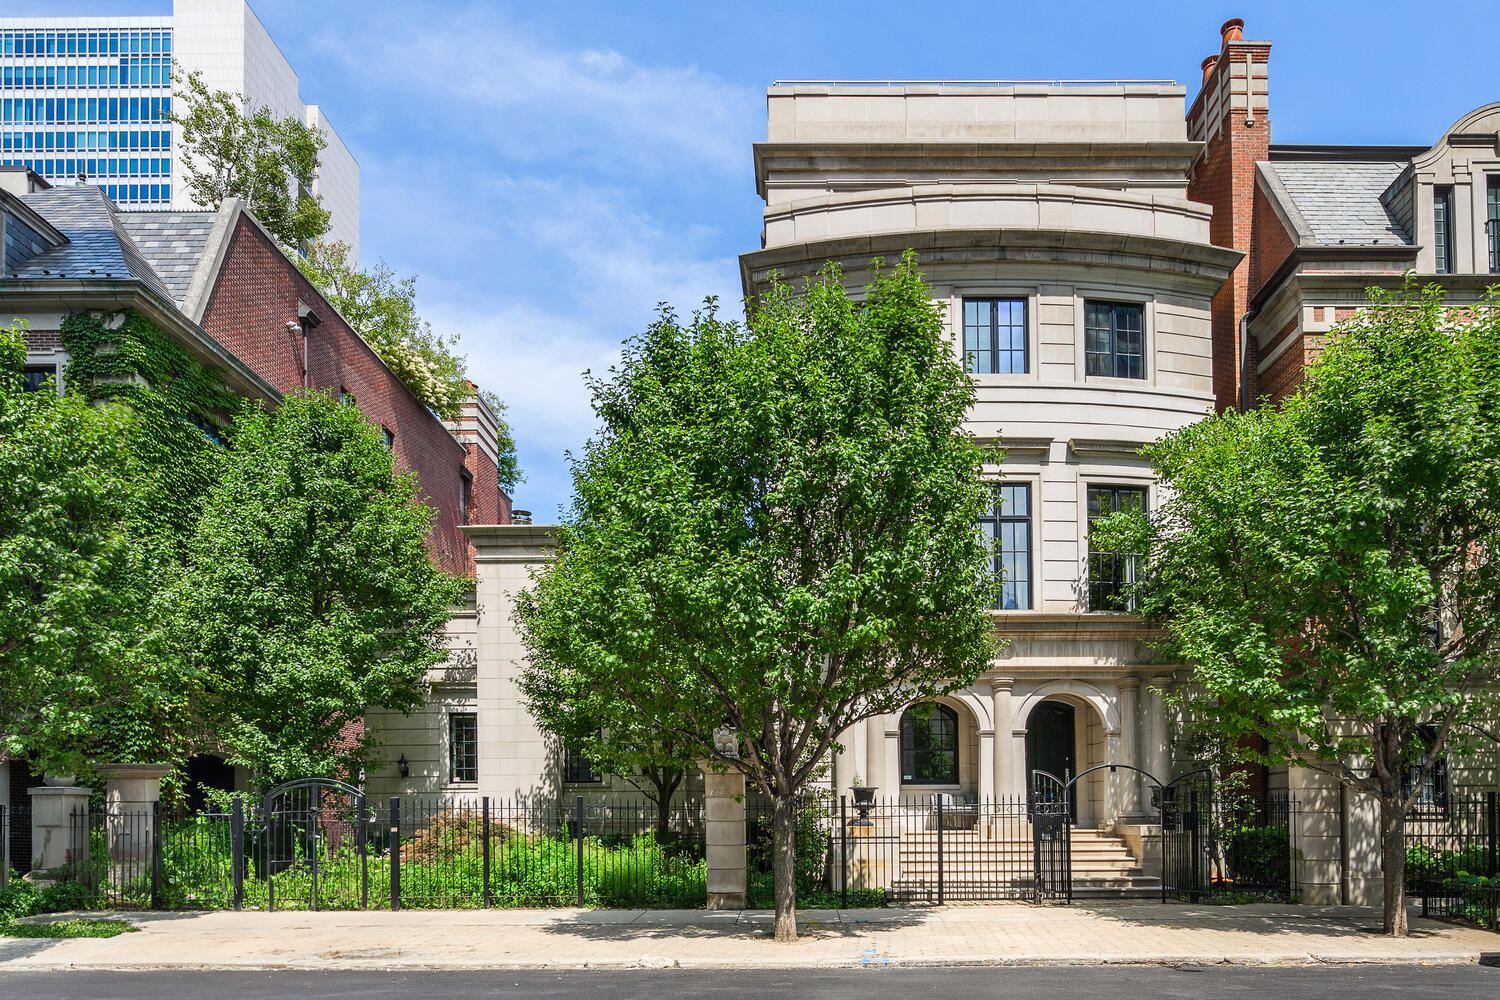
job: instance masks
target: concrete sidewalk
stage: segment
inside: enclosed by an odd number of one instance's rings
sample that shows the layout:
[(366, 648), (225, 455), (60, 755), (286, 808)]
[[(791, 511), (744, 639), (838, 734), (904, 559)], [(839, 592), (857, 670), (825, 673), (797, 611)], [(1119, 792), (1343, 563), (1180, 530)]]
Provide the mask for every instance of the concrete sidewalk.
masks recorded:
[(1269, 905), (1221, 906), (1148, 903), (1121, 903), (1044, 907), (1008, 905), (841, 911), (802, 911), (799, 942), (781, 946), (770, 940), (772, 916), (764, 911), (557, 910), (143, 913), (118, 915), (141, 929), (109, 939), (0, 939), (0, 972), (60, 968), (189, 968), (410, 969), (419, 968), (797, 968), (857, 966), (1123, 964), (1492, 963), (1500, 960), (1500, 934), (1413, 918), (1411, 938), (1391, 941), (1378, 935), (1379, 914), (1366, 908)]

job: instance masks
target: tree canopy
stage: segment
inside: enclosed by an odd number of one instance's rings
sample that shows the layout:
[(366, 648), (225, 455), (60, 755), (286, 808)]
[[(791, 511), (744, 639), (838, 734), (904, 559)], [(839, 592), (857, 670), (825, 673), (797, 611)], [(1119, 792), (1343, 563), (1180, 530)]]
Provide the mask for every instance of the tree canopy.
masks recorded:
[(1248, 736), (1270, 748), (1253, 758), (1318, 767), (1379, 802), (1387, 932), (1405, 933), (1403, 821), (1440, 754), (1472, 743), (1496, 690), (1500, 608), (1500, 303), (1494, 291), (1476, 308), (1446, 309), (1439, 289), (1409, 286), (1395, 293), (1373, 292), (1369, 307), (1336, 329), (1299, 390), (1280, 405), (1223, 414), (1174, 433), (1146, 450), (1162, 479), (1165, 503), (1148, 519), (1123, 515), (1098, 528), (1105, 546), (1148, 554), (1136, 597), (1143, 612), (1166, 627), (1169, 650), (1195, 666), (1187, 707), (1192, 723), (1236, 743)]
[(294, 115), (279, 119), (268, 107), (249, 109), (243, 95), (209, 88), (198, 71), (176, 80), (181, 86), (174, 95), (175, 110), (166, 117), (181, 129), (182, 157), (190, 192), (197, 203), (215, 209), (228, 198), (240, 197), (268, 230), (289, 249), (319, 238), (329, 230), (330, 214), (311, 191), (318, 172), (320, 153), (327, 144), (321, 132)]
[(750, 314), (748, 329), (719, 318), (711, 301), (685, 325), (668, 308), (643, 334), (627, 343), (619, 366), (589, 382), (602, 428), (574, 461), (574, 503), (558, 532), (558, 559), (520, 599), (517, 616), (531, 654), (530, 673), (612, 700), (612, 718), (634, 714), (643, 729), (680, 740), (699, 756), (744, 773), (751, 787), (774, 802), (777, 938), (795, 937), (794, 804), (850, 724), (973, 679), (996, 650), (990, 617), (996, 586), (974, 526), (989, 497), (980, 475), (984, 451), (960, 426), (974, 390), (943, 335), (938, 312), (909, 255), (894, 269), (879, 268), (863, 302), (851, 299), (831, 267), (799, 294), (777, 281)]
[(378, 431), (353, 406), (318, 391), (289, 396), (273, 414), (248, 404), (239, 417), (223, 477), (210, 491), (190, 545), (190, 566), (170, 598), (175, 637), (202, 684), (199, 714), (221, 738), (230, 761), (249, 767), (265, 782), (329, 774), (356, 776), (376, 752), (373, 736), (357, 723), (371, 705), (409, 712), (424, 703), (426, 671), (445, 656), (445, 625), (458, 594), (458, 582), (434, 565), (426, 545), (430, 522), (414, 473), (397, 475)]

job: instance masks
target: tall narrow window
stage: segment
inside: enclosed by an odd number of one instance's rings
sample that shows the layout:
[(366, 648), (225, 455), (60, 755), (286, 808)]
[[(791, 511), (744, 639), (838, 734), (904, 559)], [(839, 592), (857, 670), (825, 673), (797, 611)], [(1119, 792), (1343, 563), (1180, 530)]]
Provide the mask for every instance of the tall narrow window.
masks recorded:
[(995, 487), (993, 504), (979, 522), (980, 534), (992, 553), (994, 573), (1002, 579), (1002, 588), (996, 607), (1005, 610), (1023, 610), (1032, 608), (1031, 575), (1031, 502), (1029, 485), (1005, 483)]
[(1449, 186), (1434, 186), (1434, 247), (1435, 273), (1446, 274), (1453, 272), (1453, 188)]
[(958, 784), (958, 721), (956, 712), (945, 705), (931, 702), (911, 706), (903, 713), (900, 724), (900, 740), (902, 759), (902, 782), (908, 784)]
[(1489, 272), (1495, 274), (1500, 274), (1500, 174), (1487, 177), (1487, 218), (1486, 225), (1488, 237), (1489, 261)]
[(468, 523), (470, 519), (472, 500), (472, 475), (465, 471), (460, 474), (460, 518), (462, 522)]
[(450, 782), (478, 782), (477, 768), (478, 749), (477, 730), (477, 715), (473, 713), (450, 713), (449, 718), (449, 730)]
[(395, 440), (394, 432), (387, 428), (382, 426), (382, 436), (385, 446), (388, 451), (393, 451)]
[[(1088, 555), (1089, 573), (1089, 607), (1091, 611), (1118, 611), (1131, 610), (1128, 589), (1135, 582), (1140, 556), (1109, 551), (1096, 551), (1091, 542)], [(1146, 488), (1130, 486), (1090, 486), (1087, 490), (1087, 515), (1090, 526), (1099, 520), (1121, 510), (1144, 511), (1146, 506)]]
[(1096, 302), (1085, 302), (1085, 346), (1087, 375), (1141, 379), (1145, 377), (1143, 308), (1140, 304)]
[(986, 298), (964, 300), (964, 341), (966, 370), (974, 374), (1023, 373), (1028, 372), (1026, 304), (1025, 299)]

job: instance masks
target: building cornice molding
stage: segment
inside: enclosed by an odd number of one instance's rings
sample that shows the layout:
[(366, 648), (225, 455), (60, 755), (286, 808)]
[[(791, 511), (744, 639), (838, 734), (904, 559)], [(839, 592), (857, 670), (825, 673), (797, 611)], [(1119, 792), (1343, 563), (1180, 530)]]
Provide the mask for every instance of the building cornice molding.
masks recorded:
[(828, 261), (840, 261), (846, 274), (865, 270), (873, 257), (895, 260), (907, 249), (915, 250), (923, 266), (947, 263), (1013, 263), (1064, 264), (1129, 270), (1201, 285), (1201, 294), (1214, 295), (1245, 254), (1210, 244), (1159, 237), (1074, 229), (1032, 228), (956, 228), (952, 229), (907, 229), (891, 232), (808, 240), (740, 255), (742, 285), (747, 295), (755, 296), (772, 270), (792, 279), (811, 277)]

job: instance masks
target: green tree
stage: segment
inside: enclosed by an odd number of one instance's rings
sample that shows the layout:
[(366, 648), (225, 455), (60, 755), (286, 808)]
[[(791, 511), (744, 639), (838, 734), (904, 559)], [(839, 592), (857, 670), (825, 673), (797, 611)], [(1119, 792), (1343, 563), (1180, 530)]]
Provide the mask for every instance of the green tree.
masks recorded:
[(909, 256), (894, 270), (877, 274), (861, 304), (847, 298), (836, 270), (830, 268), (799, 297), (777, 282), (752, 314), (748, 330), (717, 318), (712, 301), (686, 326), (669, 310), (626, 347), (619, 368), (589, 382), (602, 429), (574, 463), (574, 506), (558, 530), (558, 559), (520, 599), (517, 616), (537, 672), (566, 672), (565, 684), (618, 701), (611, 718), (634, 713), (642, 728), (683, 741), (695, 755), (740, 772), (774, 807), (776, 939), (795, 939), (795, 804), (846, 727), (972, 679), (996, 650), (988, 614), (996, 590), (975, 525), (989, 495), (979, 476), (984, 452), (960, 427), (973, 390), (947, 343), (929, 293)]
[(22, 326), (15, 324), (0, 330), (0, 734), (9, 753), (28, 756), (50, 771), (73, 773), (81, 768), (101, 717), (148, 703), (162, 676), (142, 646), (147, 598), (147, 560), (125, 523), (132, 518), (139, 482), (132, 453), (125, 443), (134, 430), (134, 414), (122, 405), (95, 406), (78, 394), (60, 395), (49, 386), (26, 392), (21, 373), (26, 351)]
[(264, 783), (331, 773), (354, 777), (376, 758), (374, 735), (356, 724), (371, 705), (409, 713), (424, 702), (426, 671), (444, 658), (446, 624), (460, 583), (434, 566), (426, 543), (431, 518), (413, 473), (397, 475), (377, 430), (351, 405), (315, 392), (289, 396), (273, 414), (248, 405), (240, 415), (224, 475), (209, 493), (191, 547), (191, 566), (171, 597), (175, 638), (201, 681), (200, 713), (217, 730), (235, 762), (252, 768)]
[(1500, 609), (1500, 303), (1494, 290), (1477, 309), (1445, 309), (1439, 289), (1410, 286), (1394, 294), (1374, 292), (1369, 308), (1336, 330), (1299, 391), (1280, 406), (1220, 415), (1170, 435), (1147, 450), (1164, 484), (1165, 504), (1149, 519), (1119, 515), (1101, 529), (1103, 545), (1148, 556), (1138, 596), (1142, 612), (1166, 627), (1170, 651), (1194, 665), (1194, 689), (1185, 706), (1192, 722), (1233, 743), (1247, 736), (1264, 739), (1270, 750), (1250, 755), (1263, 762), (1313, 766), (1378, 802), (1386, 933), (1404, 935), (1404, 823), (1419, 793), (1439, 754), (1472, 746), (1480, 717), (1495, 704)]
[(249, 110), (242, 94), (210, 89), (197, 71), (175, 80), (180, 86), (174, 95), (174, 111), (166, 117), (181, 129), (183, 161), (192, 198), (199, 204), (215, 209), (228, 198), (242, 198), (261, 223), (289, 249), (320, 238), (329, 228), (330, 214), (311, 191), (318, 171), (320, 153), (327, 143), (320, 131), (294, 116), (278, 119), (267, 106)]
[(590, 684), (584, 675), (555, 662), (544, 665), (534, 661), (530, 669), (524, 672), (520, 681), (529, 709), (544, 729), (558, 737), (569, 750), (585, 755), (596, 771), (617, 775), (636, 788), (657, 807), (656, 839), (659, 844), (671, 841), (671, 800), (696, 762), (693, 746), (678, 733), (661, 731), (623, 701)]

